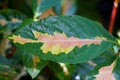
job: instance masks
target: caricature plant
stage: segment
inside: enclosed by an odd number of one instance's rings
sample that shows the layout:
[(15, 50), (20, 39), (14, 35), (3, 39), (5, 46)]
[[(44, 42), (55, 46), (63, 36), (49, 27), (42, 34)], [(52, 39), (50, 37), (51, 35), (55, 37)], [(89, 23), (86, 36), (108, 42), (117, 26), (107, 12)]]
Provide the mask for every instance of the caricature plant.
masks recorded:
[[(22, 62), (26, 70), (34, 80), (41, 72), (47, 65), (51, 70), (53, 70), (55, 77), (56, 75), (59, 80), (65, 80), (67, 75), (70, 79), (72, 78), (72, 74), (75, 70), (75, 66), (80, 64), (81, 65), (85, 63), (88, 64), (85, 66), (92, 66), (92, 68), (87, 72), (86, 77), (84, 80), (119, 80), (120, 78), (120, 59), (119, 57), (120, 53), (119, 48), (120, 50), (120, 39), (118, 39), (113, 36), (106, 30), (103, 27), (100, 23), (86, 18), (78, 15), (67, 15), (67, 11), (66, 13), (64, 10), (60, 13), (63, 15), (57, 15), (54, 10), (53, 8), (55, 8), (61, 1), (61, 0), (31, 0), (32, 5), (34, 14), (33, 19), (32, 18), (30, 19), (25, 15), (20, 12), (13, 10), (1, 10), (0, 13), (0, 30), (1, 34), (5, 34), (3, 39), (9, 39), (14, 46), (16, 50), (15, 55), (16, 53)], [(6, 76), (3, 72), (7, 65), (3, 63), (2, 62), (1, 64), (2, 60), (1, 58), (0, 65), (0, 73), (1, 77), (0, 78), (2, 78)], [(10, 66), (6, 68), (8, 68), (10, 73), (6, 75), (12, 76), (10, 74), (15, 74), (17, 73), (15, 72), (11, 72)], [(62, 4), (66, 2), (63, 0), (62, 1)], [(82, 75), (79, 75), (81, 79), (82, 79)]]

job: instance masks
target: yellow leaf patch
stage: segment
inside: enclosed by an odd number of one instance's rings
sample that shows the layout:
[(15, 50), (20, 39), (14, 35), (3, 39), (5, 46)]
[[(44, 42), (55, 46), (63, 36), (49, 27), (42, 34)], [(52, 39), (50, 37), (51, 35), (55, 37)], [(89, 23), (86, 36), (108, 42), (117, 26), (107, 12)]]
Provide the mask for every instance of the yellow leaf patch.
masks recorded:
[(11, 39), (15, 42), (14, 43), (26, 44), (25, 43), (37, 42), (36, 41), (31, 39), (23, 38), (19, 35), (18, 36), (14, 35), (11, 37), (8, 38)]
[(38, 56), (34, 56), (32, 57), (33, 61), (33, 65), (34, 69), (33, 71), (35, 71), (38, 63), (40, 62), (40, 60)]

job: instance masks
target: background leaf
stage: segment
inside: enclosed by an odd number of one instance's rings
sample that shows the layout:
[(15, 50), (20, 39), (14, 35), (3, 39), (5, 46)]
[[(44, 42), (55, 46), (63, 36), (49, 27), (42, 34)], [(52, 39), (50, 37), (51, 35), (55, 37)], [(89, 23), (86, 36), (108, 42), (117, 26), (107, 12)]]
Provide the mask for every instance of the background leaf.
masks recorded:
[(17, 76), (18, 74), (13, 66), (11, 66), (11, 61), (10, 61), (4, 57), (2, 56), (0, 56), (0, 79), (3, 80), (11, 80)]
[(84, 39), (94, 39), (96, 37), (103, 37), (107, 39), (107, 40), (102, 42), (102, 43), (98, 45), (92, 44), (88, 46), (89, 45), (86, 45), (80, 48), (76, 47), (69, 53), (68, 54), (62, 53), (61, 53), (58, 55), (54, 55), (49, 52), (45, 54), (40, 50), (40, 47), (44, 44), (40, 43), (27, 43), (23, 45), (24, 44), (17, 44), (17, 46), (18, 46), (25, 50), (29, 53), (29, 52), (38, 56), (43, 60), (51, 60), (56, 62), (71, 63), (78, 63), (85, 62), (89, 60), (91, 60), (98, 56), (102, 53), (104, 52), (113, 46), (113, 43), (115, 43), (116, 39), (111, 35), (99, 24), (86, 18), (78, 16), (63, 16), (57, 17), (58, 16), (54, 17), (50, 17), (45, 19), (39, 20), (41, 21), (34, 22), (30, 25), (25, 26), (15, 33), (14, 35), (19, 35), (24, 38), (27, 38), (35, 40), (35, 38), (33, 34), (33, 31), (41, 32), (42, 33), (46, 33), (50, 35), (52, 35), (56, 32), (57, 33), (63, 33), (63, 31), (66, 36), (67, 34), (67, 37), (71, 37), (73, 36), (77, 38)]
[[(36, 17), (40, 16), (41, 14), (50, 8), (54, 7), (59, 4), (61, 0), (31, 0), (32, 2), (33, 10), (35, 18)], [(46, 4), (46, 2), (47, 2), (47, 3)]]
[(18, 11), (9, 9), (5, 9), (7, 10), (1, 10), (0, 13), (0, 33), (3, 32), (10, 30), (8, 31), (12, 30), (15, 30), (16, 28), (17, 27), (21, 24), (23, 20), (27, 18), (27, 16)]
[(94, 68), (91, 72), (90, 70), (89, 76), (89, 80), (93, 80), (95, 78), (95, 74), (96, 76), (99, 72), (99, 69), (103, 67), (109, 66), (115, 61), (117, 56), (114, 56), (110, 58), (101, 63), (100, 63), (96, 66)]
[(11, 79), (16, 78), (14, 77), (18, 75), (17, 74), (14, 68), (11, 67), (7, 65), (0, 65), (0, 79), (3, 80), (13, 80)]
[(40, 59), (39, 58), (39, 62), (35, 63), (35, 66), (34, 63), (33, 56), (36, 56), (34, 54), (30, 53), (29, 53), (26, 51), (20, 48), (18, 48), (17, 52), (19, 55), (19, 56), (21, 59), (26, 68), (26, 69), (33, 79), (34, 78), (35, 78), (44, 67), (46, 66), (47, 62)]
[(75, 65), (73, 77), (74, 79), (78, 79), (79, 78), (81, 80), (88, 80), (88, 76), (89, 78), (88, 74), (93, 68), (93, 66), (92, 66), (87, 63), (80, 63), (76, 65)]

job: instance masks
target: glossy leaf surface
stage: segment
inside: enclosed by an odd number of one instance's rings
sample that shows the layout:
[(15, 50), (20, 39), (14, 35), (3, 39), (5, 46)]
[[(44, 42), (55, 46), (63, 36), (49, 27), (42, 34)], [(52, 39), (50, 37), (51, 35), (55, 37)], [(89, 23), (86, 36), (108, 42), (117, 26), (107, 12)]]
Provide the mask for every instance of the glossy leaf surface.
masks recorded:
[[(51, 60), (56, 62), (73, 63), (78, 63), (85, 62), (89, 60), (91, 60), (98, 56), (105, 51), (112, 47), (116, 40), (112, 35), (111, 35), (99, 24), (86, 18), (78, 16), (62, 16), (58, 17), (56, 16), (54, 17), (49, 17), (45, 19), (39, 20), (41, 21), (34, 22), (30, 25), (25, 26), (23, 27), (14, 34), (10, 36), (9, 35), (9, 39), (12, 39), (17, 45), (18, 46), (25, 50), (29, 53), (29, 52), (40, 57), (43, 60)], [(55, 54), (55, 53), (57, 49), (59, 53)], [(43, 49), (47, 50), (49, 51), (44, 51)], [(48, 46), (49, 44), (49, 48)]]

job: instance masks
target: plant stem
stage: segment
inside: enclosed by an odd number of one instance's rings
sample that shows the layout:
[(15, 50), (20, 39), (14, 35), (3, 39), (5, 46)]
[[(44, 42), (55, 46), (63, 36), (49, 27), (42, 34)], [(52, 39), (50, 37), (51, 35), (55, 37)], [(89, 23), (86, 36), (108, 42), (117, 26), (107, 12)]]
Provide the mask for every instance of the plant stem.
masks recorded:
[(112, 35), (113, 32), (114, 24), (117, 11), (118, 5), (118, 0), (114, 0), (114, 3), (111, 15), (111, 17), (108, 30)]

